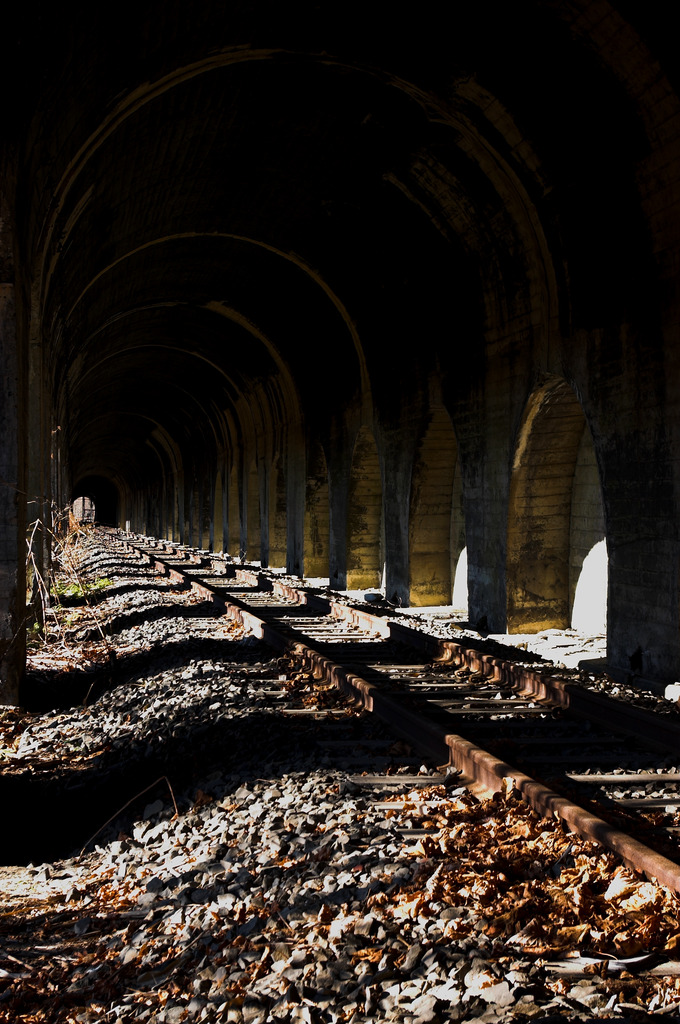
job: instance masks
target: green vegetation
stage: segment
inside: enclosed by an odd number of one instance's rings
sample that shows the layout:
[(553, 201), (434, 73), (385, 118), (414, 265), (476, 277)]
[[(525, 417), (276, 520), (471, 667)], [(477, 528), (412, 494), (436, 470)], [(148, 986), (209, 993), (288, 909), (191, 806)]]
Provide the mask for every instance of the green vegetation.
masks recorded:
[(44, 641), (42, 630), (38, 622), (34, 622), (26, 627), (26, 646), (28, 651), (33, 650), (42, 645)]
[(92, 582), (80, 581), (81, 580), (67, 582), (65, 581), (55, 580), (53, 586), (53, 593), (56, 598), (61, 601), (62, 597), (68, 600), (78, 599), (82, 599), (88, 595), (103, 590), (112, 585), (112, 581), (105, 577), (101, 577)]

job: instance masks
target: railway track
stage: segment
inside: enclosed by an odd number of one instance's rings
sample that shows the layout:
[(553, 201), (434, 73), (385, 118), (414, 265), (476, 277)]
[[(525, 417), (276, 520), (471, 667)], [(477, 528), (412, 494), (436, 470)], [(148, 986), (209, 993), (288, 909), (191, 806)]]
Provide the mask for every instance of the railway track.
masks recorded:
[(329, 681), (349, 693), (480, 797), (513, 789), (540, 813), (560, 819), (569, 829), (616, 852), (629, 865), (680, 893), (680, 853), (676, 844), (680, 825), (680, 719), (674, 714), (656, 714), (511, 660), (503, 660), (462, 644), (439, 640), (395, 619), (277, 579), (275, 575), (187, 549), (137, 538), (118, 539), (125, 549), (150, 562), (158, 572), (191, 587), (200, 597), (215, 603), (275, 649), (292, 658), (316, 679)]

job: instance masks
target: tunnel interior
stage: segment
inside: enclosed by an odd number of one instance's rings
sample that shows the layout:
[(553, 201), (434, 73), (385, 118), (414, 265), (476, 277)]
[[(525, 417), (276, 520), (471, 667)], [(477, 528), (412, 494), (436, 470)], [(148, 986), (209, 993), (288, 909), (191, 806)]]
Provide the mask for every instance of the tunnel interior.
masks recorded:
[(93, 506), (94, 520), (101, 525), (112, 526), (118, 526), (118, 505), (119, 501), (117, 489), (111, 481), (102, 477), (92, 476), (80, 480), (73, 489), (73, 498), (76, 499), (82, 496), (89, 499)]
[[(98, 521), (322, 580), (339, 589), (378, 588), (396, 607), (456, 605), (490, 630), (522, 632), (569, 627), (607, 633), (608, 670), (619, 676), (672, 681), (680, 671), (677, 505), (677, 290), (678, 97), (662, 34), (638, 2), (483, 2), (451, 11), (455, 31), (443, 33), (437, 5), (369, 17), (359, 5), (242, 3), (150, 3), (132, 17), (112, 12), (104, 35), (92, 16), (39, 4), (32, 14), (13, 13), (12, 55), (2, 72), (18, 99), (6, 119), (2, 149), (2, 276), (14, 289), (16, 310), (18, 475), (46, 506), (65, 507), (81, 494), (94, 499)], [(579, 580), (586, 562), (598, 600), (585, 612)]]

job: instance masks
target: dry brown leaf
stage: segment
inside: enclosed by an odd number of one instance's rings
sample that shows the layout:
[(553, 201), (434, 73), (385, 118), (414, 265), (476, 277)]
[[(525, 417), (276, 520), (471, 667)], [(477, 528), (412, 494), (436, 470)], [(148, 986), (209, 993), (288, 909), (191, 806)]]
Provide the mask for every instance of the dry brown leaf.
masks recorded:
[(531, 904), (529, 900), (522, 900), (507, 911), (497, 915), (492, 919), (487, 929), (487, 933), (492, 937), (503, 934), (509, 935), (516, 931), (518, 922), (519, 923), (527, 912), (531, 913)]
[(607, 889), (604, 894), (604, 899), (608, 901), (618, 901), (631, 895), (637, 889), (639, 884), (629, 870), (624, 867), (620, 867), (614, 873), (614, 875)]
[(421, 893), (413, 898), (396, 905), (393, 912), (393, 916), (395, 920), (399, 920), (414, 919), (418, 917), (425, 906), (425, 901)]
[(368, 948), (357, 950), (353, 953), (351, 958), (353, 962), (357, 960), (365, 960), (372, 963), (376, 963), (380, 961), (385, 953), (384, 947), (378, 947), (376, 948)]
[(414, 847), (410, 851), (416, 855), (427, 859), (433, 856), (438, 851), (439, 847), (437, 842), (432, 838), (427, 836), (418, 840)]
[(680, 954), (680, 932), (678, 932), (669, 937), (663, 947), (665, 951), (671, 954)]
[(197, 789), (194, 801), (193, 808), (195, 810), (214, 802), (214, 798), (200, 789)]
[(619, 908), (625, 912), (630, 912), (644, 909), (648, 911), (653, 907), (660, 906), (662, 902), (662, 895), (658, 886), (651, 883), (641, 883), (636, 887), (635, 891), (625, 898), (620, 901)]
[(556, 929), (553, 935), (553, 940), (560, 946), (578, 947), (586, 941), (590, 935), (590, 927), (586, 924), (579, 924), (570, 926), (563, 926)]
[(644, 951), (645, 947), (638, 934), (628, 931), (621, 931), (614, 935), (613, 942), (617, 952), (622, 956), (627, 957), (638, 955)]

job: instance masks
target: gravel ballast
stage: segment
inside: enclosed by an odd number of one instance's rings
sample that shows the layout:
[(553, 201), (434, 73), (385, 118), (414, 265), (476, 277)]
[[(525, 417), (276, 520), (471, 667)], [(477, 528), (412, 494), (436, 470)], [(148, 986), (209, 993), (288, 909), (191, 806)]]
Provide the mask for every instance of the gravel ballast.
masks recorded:
[[(512, 796), (481, 803), (458, 785), (455, 774), (437, 770), (344, 697), (321, 686), (185, 593), (153, 579), (147, 568), (85, 536), (74, 553), (84, 579), (108, 578), (93, 606), (69, 610), (71, 620), (51, 642), (57, 670), (50, 676), (50, 644), (33, 654), (42, 695), (71, 672), (81, 672), (80, 648), (97, 680), (97, 698), (70, 708), (3, 714), (2, 774), (8, 778), (56, 779), (56, 794), (78, 785), (89, 807), (87, 827), (65, 858), (0, 869), (4, 892), (0, 912), (0, 1021), (44, 1022), (145, 1021), (320, 1022), (558, 1021), (675, 1019), (680, 990), (678, 900), (669, 891), (630, 874), (612, 856), (541, 819)], [(96, 793), (114, 777), (120, 786), (113, 813), (97, 805)], [(93, 638), (93, 608), (105, 636)]]

